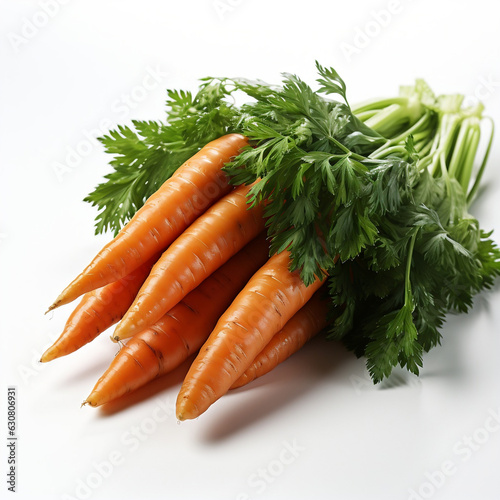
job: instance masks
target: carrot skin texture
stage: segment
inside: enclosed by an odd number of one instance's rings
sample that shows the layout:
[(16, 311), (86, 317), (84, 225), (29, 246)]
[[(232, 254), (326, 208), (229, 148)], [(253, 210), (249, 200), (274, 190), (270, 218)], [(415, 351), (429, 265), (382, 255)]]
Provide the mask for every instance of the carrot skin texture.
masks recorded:
[(232, 189), (225, 174), (220, 168), (239, 152), (248, 142), (244, 136), (237, 134), (228, 134), (209, 143), (185, 163), (152, 195), (114, 239), (104, 247), (78, 277), (68, 285), (49, 308), (49, 311), (70, 302), (85, 293), (125, 277), (159, 251), (163, 250), (173, 241), (201, 214), (212, 204)]
[(240, 186), (217, 202), (202, 215), (173, 242), (156, 263), (132, 305), (116, 328), (113, 336), (115, 341), (125, 339), (152, 325), (157, 321), (200, 283), (228, 260), (264, 229), (263, 206), (259, 204), (249, 208), (247, 194), (251, 186)]
[(319, 291), (286, 323), (282, 330), (275, 334), (270, 341), (256, 357), (253, 362), (239, 378), (232, 384), (231, 389), (239, 388), (268, 373), (278, 365), (284, 361), (293, 354), (301, 349), (305, 343), (321, 331), (327, 324), (327, 316), (329, 305), (327, 300), (320, 298)]
[(273, 256), (249, 281), (220, 319), (189, 369), (178, 396), (176, 407), (177, 419), (182, 420), (196, 418), (209, 408), (214, 402), (227, 392), (232, 385), (251, 364), (257, 355), (296, 312), (307, 302), (323, 283), (324, 279), (316, 279), (314, 283), (306, 287), (300, 278), (299, 272), (289, 272), (290, 259), (289, 252), (285, 251)]
[(130, 340), (119, 352), (108, 369), (98, 381), (85, 403), (95, 406), (99, 406), (108, 402), (147, 383), (151, 380), (176, 368), (202, 345), (214, 327), (219, 317), (252, 275), (268, 259), (268, 245), (264, 236), (259, 236), (210, 276), (165, 315), (153, 326), (133, 336)]
[(47, 349), (42, 356), (40, 362), (46, 362), (70, 354), (93, 340), (101, 333), (120, 320), (132, 303), (137, 293), (160, 254), (159, 253), (128, 275), (121, 279), (96, 290), (86, 293), (67, 321), (62, 333), (52, 346)]

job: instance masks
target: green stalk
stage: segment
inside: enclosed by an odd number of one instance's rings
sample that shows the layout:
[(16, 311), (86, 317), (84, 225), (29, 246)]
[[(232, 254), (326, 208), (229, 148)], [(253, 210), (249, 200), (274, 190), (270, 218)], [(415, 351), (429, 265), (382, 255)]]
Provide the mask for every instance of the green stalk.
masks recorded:
[(466, 139), (468, 134), (468, 128), (466, 124), (467, 120), (464, 120), (461, 125), (459, 133), (453, 149), (453, 154), (449, 166), (449, 171), (450, 175), (454, 177), (458, 177), (459, 168), (467, 145)]
[(379, 109), (375, 109), (373, 110), (369, 110), (357, 113), (355, 113), (357, 117), (358, 118), (362, 121), (364, 122), (369, 119), (376, 115), (380, 110)]
[(435, 97), (424, 81), (417, 81), (416, 85), (401, 88), (399, 97), (369, 101), (352, 108), (355, 115), (368, 126), (388, 140), (370, 155), (368, 159), (379, 160), (396, 153), (404, 158), (408, 156), (405, 146), (405, 142), (409, 136), (413, 136), (413, 143), (419, 157), (418, 163), (421, 170), (428, 168), (433, 176), (443, 176), (449, 190), (452, 177), (458, 180), (467, 196), (467, 203), (471, 204), (477, 193), (492, 146), (494, 130), (492, 118), (486, 118), (491, 124), (491, 132), (483, 158), (471, 188), (469, 188), (473, 174), (474, 161), (477, 155), (481, 135), (482, 103), (473, 108), (462, 109), (464, 96), (457, 94)]
[(493, 119), (490, 117), (484, 117), (485, 120), (489, 121), (491, 125), (491, 129), (490, 136), (486, 150), (486, 151), (483, 157), (483, 160), (476, 176), (475, 181), (472, 187), (467, 196), (467, 202), (470, 207), (476, 195), (479, 188), (480, 182), (484, 172), (491, 149), (493, 143), (494, 131), (495, 128)]
[(394, 104), (402, 106), (408, 106), (408, 98), (404, 97), (396, 97), (394, 98), (390, 98), (378, 100), (370, 100), (360, 104), (352, 108), (353, 113), (357, 115), (367, 111), (379, 110), (387, 107)]
[(400, 145), (394, 145), (396, 146), (380, 148), (369, 156), (369, 158), (374, 159), (378, 159), (385, 158), (391, 154), (397, 153), (404, 157), (408, 155), (408, 153), (404, 146)]
[(436, 176), (440, 171), (443, 175), (443, 164), (447, 163), (442, 161), (448, 156), (451, 149), (460, 120), (460, 117), (454, 113), (452, 114), (445, 113), (441, 116), (438, 134), (438, 141), (435, 150), (430, 154), (433, 154), (435, 159), (433, 162), (432, 175)]
[(407, 111), (407, 108), (397, 104), (392, 104), (385, 108), (384, 108), (365, 122), (366, 125), (376, 131), (381, 135), (385, 137), (390, 137), (399, 132), (402, 127), (405, 126), (409, 119), (409, 115)]
[(426, 131), (425, 127), (431, 118), (429, 112), (426, 112), (419, 120), (403, 132), (386, 143), (373, 153), (373, 157), (379, 157), (380, 153), (394, 145), (400, 143), (404, 143), (407, 138), (411, 135), (413, 135), (422, 128), (425, 130), (418, 132), (420, 134), (424, 134), (425, 136)]
[(426, 139), (425, 144), (421, 149), (416, 147), (417, 150), (421, 158), (423, 158), (428, 155), (429, 152), (432, 146), (432, 141)]
[(462, 162), (462, 166), (459, 171), (459, 175), (457, 178), (466, 194), (468, 190), (470, 181), (472, 175), (472, 171), (480, 140), (480, 130), (478, 124), (468, 129), (467, 140), (467, 147), (465, 152), (465, 156)]
[(404, 307), (413, 306), (413, 303), (411, 291), (411, 284), (410, 279), (412, 258), (415, 241), (418, 233), (417, 229), (413, 234), (410, 241), (406, 266), (405, 277), (405, 298)]

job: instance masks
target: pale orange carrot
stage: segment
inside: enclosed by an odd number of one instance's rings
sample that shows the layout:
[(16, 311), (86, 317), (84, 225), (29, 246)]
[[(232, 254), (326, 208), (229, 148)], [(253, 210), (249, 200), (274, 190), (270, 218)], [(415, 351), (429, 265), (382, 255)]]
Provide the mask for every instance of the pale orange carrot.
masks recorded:
[(257, 355), (286, 323), (311, 297), (322, 284), (325, 278), (316, 279), (314, 283), (306, 287), (302, 281), (298, 272), (289, 272), (290, 258), (289, 252), (285, 251), (273, 256), (249, 281), (220, 319), (191, 366), (182, 386), (177, 399), (177, 416), (179, 420), (192, 419), (202, 414), (212, 404), (221, 397), (250, 365)]
[(192, 290), (242, 248), (265, 228), (261, 203), (249, 208), (247, 197), (250, 186), (240, 186), (213, 205), (176, 239), (158, 260), (139, 292), (134, 302), (117, 327), (113, 335), (116, 341), (127, 338), (155, 323), (159, 319)]
[(177, 170), (174, 175), (163, 184), (158, 191), (149, 198), (143, 206), (113, 240), (104, 247), (84, 270), (58, 297), (48, 310), (70, 302), (85, 293), (103, 286), (124, 277), (151, 258), (155, 253), (164, 249), (173, 241), (201, 214), (213, 203), (231, 190), (226, 176), (221, 168), (247, 144), (247, 138), (238, 134), (229, 134), (209, 143)]
[(47, 362), (62, 356), (72, 353), (93, 340), (101, 333), (120, 320), (135, 299), (137, 293), (160, 254), (156, 254), (155, 256), (128, 275), (121, 279), (96, 290), (86, 293), (67, 321), (62, 333), (52, 346), (45, 351), (40, 360), (42, 362)]
[(238, 379), (232, 384), (231, 389), (237, 388), (241, 387), (266, 374), (272, 370), (278, 365), (302, 348), (305, 343), (324, 329), (327, 324), (327, 316), (329, 305), (328, 301), (323, 297), (323, 291), (321, 288), (285, 325), (282, 330), (275, 334), (270, 341), (256, 357), (252, 363)]
[(145, 384), (156, 377), (169, 372), (178, 366), (201, 346), (214, 327), (219, 317), (252, 275), (268, 259), (268, 245), (263, 234), (251, 242), (186, 296), (153, 326), (133, 336), (130, 340), (119, 352), (107, 370), (98, 381), (85, 403), (94, 406), (99, 406), (112, 400)]

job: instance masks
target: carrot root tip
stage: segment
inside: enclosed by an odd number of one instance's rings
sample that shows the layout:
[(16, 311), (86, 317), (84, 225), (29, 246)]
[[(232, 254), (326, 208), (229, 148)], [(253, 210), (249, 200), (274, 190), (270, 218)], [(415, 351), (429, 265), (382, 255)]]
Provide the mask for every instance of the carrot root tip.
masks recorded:
[(46, 363), (58, 358), (62, 355), (59, 348), (56, 347), (56, 344), (54, 344), (46, 350), (42, 355), (40, 359), (41, 364), (42, 363)]
[(56, 300), (45, 312), (44, 315), (45, 315), (51, 311), (55, 309), (60, 306), (60, 301)]
[(43, 353), (39, 361), (41, 363), (45, 363), (52, 360), (53, 358), (49, 356), (49, 352), (47, 351), (44, 353)]

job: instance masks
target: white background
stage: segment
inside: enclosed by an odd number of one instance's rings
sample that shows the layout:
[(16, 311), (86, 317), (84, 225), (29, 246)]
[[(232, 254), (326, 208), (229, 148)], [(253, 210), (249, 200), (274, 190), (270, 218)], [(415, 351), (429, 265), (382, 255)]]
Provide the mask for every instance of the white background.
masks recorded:
[[(208, 75), (244, 76), (278, 82), (280, 71), (295, 72), (313, 83), (314, 59), (336, 68), (347, 82), (350, 102), (395, 94), (399, 86), (423, 76), (437, 92), (458, 92), (483, 99), (488, 111), (500, 124), (500, 41), (497, 3), (490, 1), (385, 0), (345, 2), (244, 0), (154, 1), (0, 1), (1, 86), (0, 90), (1, 192), (1, 347), (0, 437), (6, 435), (6, 386), (18, 386), (18, 499), (90, 498), (95, 499), (327, 499), (500, 499), (500, 421), (500, 354), (500, 296), (498, 288), (479, 296), (470, 315), (450, 316), (444, 329), (443, 345), (427, 355), (420, 379), (398, 372), (386, 383), (374, 388), (366, 377), (364, 363), (334, 343), (313, 342), (265, 378), (222, 399), (198, 420), (177, 424), (172, 408), (186, 366), (104, 411), (79, 406), (117, 351), (106, 334), (71, 356), (46, 365), (37, 364), (40, 354), (60, 332), (72, 308), (68, 305), (45, 317), (46, 307), (110, 237), (93, 235), (94, 208), (80, 200), (108, 173), (107, 156), (92, 137), (131, 119), (163, 119), (166, 87), (195, 89), (198, 78)], [(485, 228), (493, 228), (497, 243), (500, 237), (500, 144), (496, 139), (480, 199), (471, 209)], [(0, 498), (10, 498), (6, 482), (6, 441), (0, 445)], [(62, 174), (57, 164), (69, 166)]]

